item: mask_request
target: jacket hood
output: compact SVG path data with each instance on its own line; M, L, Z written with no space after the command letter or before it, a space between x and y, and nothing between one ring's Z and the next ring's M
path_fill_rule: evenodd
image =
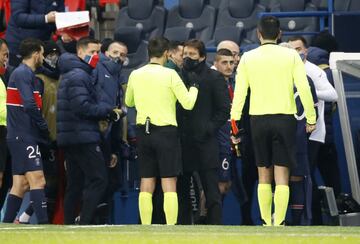
M99 56L100 57L99 62L108 70L110 74L114 76L118 76L120 73L122 66L120 63L115 63L113 60L101 53Z
M317 47L309 47L308 49L307 60L317 65L324 64L329 64L329 54L327 51Z
M91 74L92 70L91 66L90 66L86 63L82 61L79 57L74 54L69 53L65 53L61 55L58 62L58 66L60 71L60 74L63 74L68 72L76 68L82 69L83 70L89 74Z

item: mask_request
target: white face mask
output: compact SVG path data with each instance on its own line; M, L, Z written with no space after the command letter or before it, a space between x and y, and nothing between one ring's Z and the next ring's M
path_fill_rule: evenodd
M49 56L48 54L44 60L44 62L45 62L51 67L55 69L56 68L59 57L57 54L49 54Z
M123 63L123 66L128 66L129 64L129 59L130 58L126 57Z

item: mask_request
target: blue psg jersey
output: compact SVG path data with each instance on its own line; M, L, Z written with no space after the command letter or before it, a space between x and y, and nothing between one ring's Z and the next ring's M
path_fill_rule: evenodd
M297 153L303 153L307 155L307 142L308 140L305 128L306 126L306 121L304 109L297 91L294 87L296 105L297 107L297 113L294 115L298 122L297 125L297 135L296 133L297 141ZM318 101L315 88L312 80L308 77L309 84L310 86L313 99L315 106L316 108L317 106Z

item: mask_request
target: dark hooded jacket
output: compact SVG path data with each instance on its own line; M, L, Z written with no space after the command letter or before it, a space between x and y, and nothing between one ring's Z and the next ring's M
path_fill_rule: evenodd
M96 89L97 94L99 102L108 104L114 107L121 106L121 97L122 93L121 80L120 76L121 66L119 63L115 63L114 61L102 54L100 54L100 58L99 62L93 72L93 82Z
M112 106L104 103L98 103L95 90L92 83L92 79L91 75L93 70L90 66L75 55L67 53L63 53L59 59L59 68L61 76L58 92L57 109L57 140L59 146L67 146L76 144L97 143L100 141L100 135L98 121L106 118L113 108Z
M307 60L308 60L323 69L326 74L328 79L330 83L334 86L334 82L331 70L329 66L329 54L327 51L317 47L309 47L308 50ZM324 120L325 118L326 132L325 143L333 142L334 140L332 116L333 112L336 107L335 104L337 103L329 102L325 102L325 115Z

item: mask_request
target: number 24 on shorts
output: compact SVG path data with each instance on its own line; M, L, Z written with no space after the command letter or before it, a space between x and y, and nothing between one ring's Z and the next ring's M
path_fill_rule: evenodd
M40 146L36 145L36 149L35 150L34 146L29 146L25 149L29 152L28 157L29 159L34 158L41 157L41 153L40 152L39 147Z

